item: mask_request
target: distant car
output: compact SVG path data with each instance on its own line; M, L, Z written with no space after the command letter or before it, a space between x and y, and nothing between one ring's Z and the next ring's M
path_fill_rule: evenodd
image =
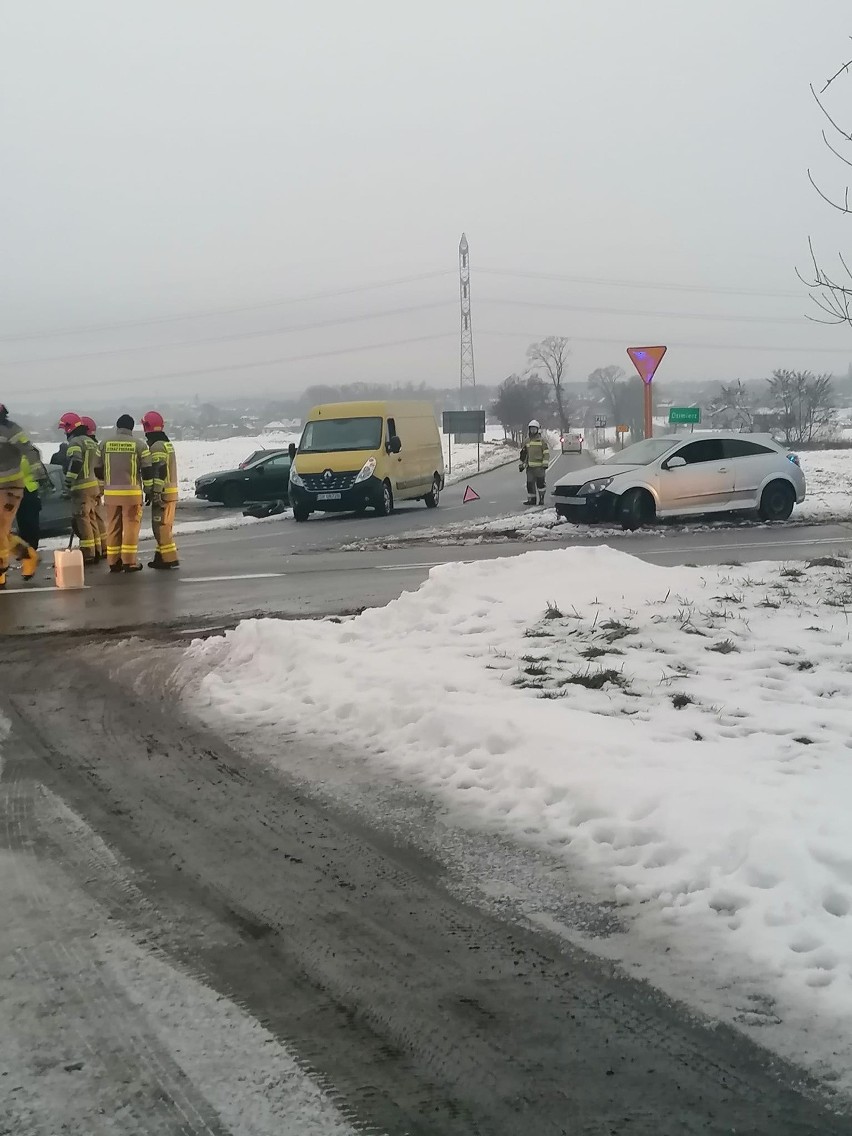
M798 459L767 434L717 433L704 435L695 434L646 439L619 452L600 465L592 466L560 478L553 487L552 500L558 514L574 521L614 520L632 531L656 518L756 510L764 521L787 521L795 505L805 500L805 478Z
M281 452L280 447L276 447L278 448L254 450L247 458L240 462L238 468L243 469L251 465L255 462L274 453Z
M72 526L72 505L70 497L65 489L63 469L59 466L47 465L46 471L50 480L50 488L44 487L40 490L41 508L39 520L41 536L62 536L70 534Z
M560 438L561 450L562 454L575 453L582 453L583 445L583 435L576 433L563 433Z
M291 460L289 449L255 451L244 465L236 469L215 472L204 475L195 481L195 496L201 499L223 504L232 508L242 507L246 502L288 501Z

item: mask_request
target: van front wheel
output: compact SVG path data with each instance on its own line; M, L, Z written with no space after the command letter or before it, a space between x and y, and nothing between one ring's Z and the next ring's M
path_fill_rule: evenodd
M435 477L430 491L424 498L425 503L428 508L435 508L439 505L441 489L440 479Z
M379 499L376 505L376 512L382 516L387 516L391 514L394 506L392 490L388 481L383 481L381 489Z

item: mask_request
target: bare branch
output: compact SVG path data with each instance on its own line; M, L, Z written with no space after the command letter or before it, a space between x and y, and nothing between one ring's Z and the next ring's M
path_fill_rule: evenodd
M823 88L821 89L820 94L824 94L827 89L843 74L848 72L852 66L852 59L846 63L830 78L826 82ZM848 38L852 39L852 35Z
M845 214L849 214L852 210L849 205L849 186L846 187L844 197L844 204L839 204L833 200L823 192L813 177L809 169L806 173L811 184L821 198L832 207L838 211Z
M818 105L826 118L842 137L848 141L852 141L852 135L843 130L834 119L824 105L811 83L810 89Z
M825 144L832 153L837 158L846 165L852 168L852 160L847 158L831 144L825 131L823 129L822 133L822 137Z

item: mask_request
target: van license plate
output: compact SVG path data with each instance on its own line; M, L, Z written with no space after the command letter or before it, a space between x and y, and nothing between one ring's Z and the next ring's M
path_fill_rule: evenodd
M325 492L323 493L317 493L317 501L324 501L341 500L341 492Z

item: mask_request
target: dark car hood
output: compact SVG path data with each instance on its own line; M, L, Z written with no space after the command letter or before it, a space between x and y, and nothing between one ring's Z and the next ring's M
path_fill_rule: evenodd
M222 477L237 475L244 475L250 471L250 469L244 469L234 468L224 470L216 471L204 474L196 479L196 483L205 483L216 479Z

